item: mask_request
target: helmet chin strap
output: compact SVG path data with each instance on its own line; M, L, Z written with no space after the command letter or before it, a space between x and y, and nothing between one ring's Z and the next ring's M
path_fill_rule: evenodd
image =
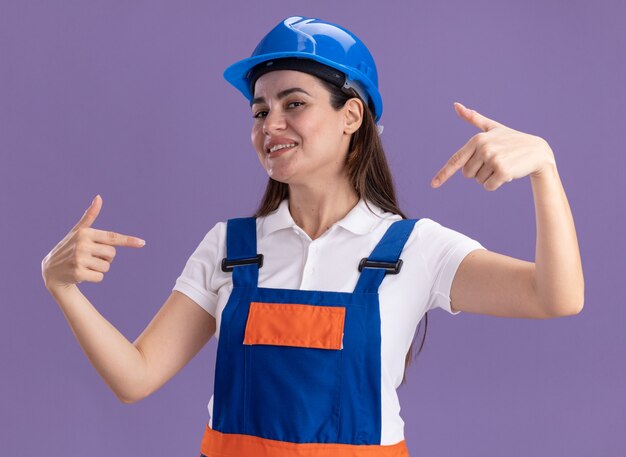
M366 104L369 103L369 97L367 92L359 82L354 80L349 80L346 75L345 81L343 87L344 90L354 89L360 97Z

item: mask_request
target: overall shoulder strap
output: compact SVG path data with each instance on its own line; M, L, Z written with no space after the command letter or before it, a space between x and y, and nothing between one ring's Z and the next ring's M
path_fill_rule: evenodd
M399 257L412 231L415 224L419 219L404 219L393 222L387 230L372 252L369 257L362 259L359 265L360 276L355 288L354 292L376 293L386 274L397 274L401 271L402 261Z
M222 270L226 272L233 271L233 287L257 287L258 283L258 271L262 264L263 258L262 254L257 254L256 218L252 217L247 217L243 218L236 218L227 220L226 251L227 257L222 260Z

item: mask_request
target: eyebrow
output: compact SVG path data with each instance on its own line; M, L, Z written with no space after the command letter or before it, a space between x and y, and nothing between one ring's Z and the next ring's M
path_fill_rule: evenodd
M277 94L278 99L281 99L295 92L301 92L311 97L311 95L303 89L298 87L293 87L295 88L290 88L282 91ZM253 99L250 105L251 106L252 106L257 103L265 103L266 101L264 97L258 97Z

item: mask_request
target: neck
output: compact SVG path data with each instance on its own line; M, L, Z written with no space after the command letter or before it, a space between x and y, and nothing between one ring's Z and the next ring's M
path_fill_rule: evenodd
M318 238L330 228L333 224L346 216L355 206L359 200L358 195L347 180L320 187L315 187L299 185L290 185L289 194L289 209L294 222L307 233L312 240Z

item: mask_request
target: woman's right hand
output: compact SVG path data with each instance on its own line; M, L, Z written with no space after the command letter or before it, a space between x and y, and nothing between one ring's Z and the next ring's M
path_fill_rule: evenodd
M50 290L54 288L62 288L85 281L92 282L101 282L116 254L115 246L140 247L144 246L146 242L139 238L120 234L115 232L95 229L91 226L99 214L102 204L101 196L97 195L80 220L58 244L48 253L42 261L42 274L46 287Z

